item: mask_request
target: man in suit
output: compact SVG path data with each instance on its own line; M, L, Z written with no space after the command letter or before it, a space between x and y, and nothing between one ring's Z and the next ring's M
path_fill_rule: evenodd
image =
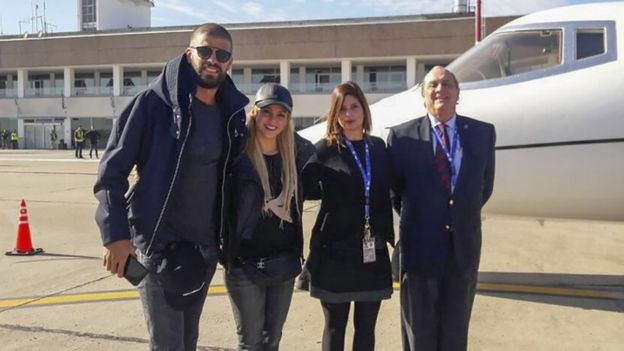
M411 351L466 350L469 321L475 294L481 246L481 209L492 193L494 179L495 133L493 125L455 114L459 95L459 87L455 76L443 67L437 65L424 78L421 90L427 111L427 115L391 128L388 143L394 176L395 208L400 212L401 256L401 313L403 349Z

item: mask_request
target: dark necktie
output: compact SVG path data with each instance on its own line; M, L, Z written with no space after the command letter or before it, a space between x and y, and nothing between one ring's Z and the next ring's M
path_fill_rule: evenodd
M441 181L445 188L450 194L451 190L451 170L449 162L444 151L440 142L436 143L436 149L434 159L434 165L435 169L439 176ZM448 149L448 138L447 138L445 125L442 123L435 127L440 135L440 140L442 140Z

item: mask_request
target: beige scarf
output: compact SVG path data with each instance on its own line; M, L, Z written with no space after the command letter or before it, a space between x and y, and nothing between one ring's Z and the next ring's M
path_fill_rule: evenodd
M282 196L265 201L264 211L268 212L270 211L282 220L287 222L292 223L292 220L289 213L288 214L284 208L284 203L282 200Z

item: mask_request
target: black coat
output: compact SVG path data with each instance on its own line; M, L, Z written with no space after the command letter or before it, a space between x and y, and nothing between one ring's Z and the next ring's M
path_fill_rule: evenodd
M364 222L364 185L360 171L349 149L345 147L329 146L326 141L322 140L316 144L316 153L308 163L303 174L306 199L321 199L320 211L312 231L309 260L307 266L311 276L312 295L315 296L314 289L353 297L345 300L357 300L358 293L370 291L388 291L391 287L390 265L386 243L394 244L394 236L390 188L389 162L384 141L376 137L367 137L370 147L372 180L370 197L371 215L371 229L377 244L377 261L373 263L363 263L362 244Z
M227 210L226 228L223 248L222 263L228 271L235 262L240 253L240 246L242 238L251 236L260 218L264 201L263 190L257 173L245 152L240 152L239 156L234 160L231 172L228 179L229 196L233 199ZM301 214L303 207L303 189L301 177L301 173L304 166L314 152L313 144L295 133L295 156L298 175L298 194L299 204L291 207L292 217L298 238L297 252L301 257L303 249L303 232L301 218Z
M154 245L161 248L169 241L177 239L167 237L167 232L158 229L167 207L167 202L176 182L177 166L182 157L192 117L190 107L195 94L196 86L193 69L183 54L166 64L161 74L148 88L137 95L123 110L114 124L105 152L100 163L94 193L99 202L96 218L104 245L123 239L131 239L131 230L134 235L134 245L143 250L148 246L153 236L158 235ZM223 175L227 172L235 153L245 141L245 107L249 100L236 87L228 76L218 89L216 101L226 126L224 138L224 154L220 163ZM139 176L133 188L129 190L128 176L135 165ZM228 198L219 197L218 204L227 204ZM221 195L226 192L223 185L216 191ZM226 206L219 206L221 217Z

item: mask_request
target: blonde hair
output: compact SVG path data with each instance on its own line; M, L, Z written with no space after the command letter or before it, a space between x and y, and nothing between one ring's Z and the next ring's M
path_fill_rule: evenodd
M294 125L290 111L288 114L288 124L277 137L277 141L278 151L281 158L281 174L282 190L278 197L281 198L285 211L290 215L292 199L294 196L296 205L298 208L297 179L297 172L295 158ZM257 139L256 123L255 119L261 108L254 105L248 114L248 136L245 151L251 162L259 177L264 195L264 205L271 199L271 191L267 166L259 145Z
M344 100L347 95L350 95L356 98L362 107L364 116L363 117L363 129L364 135L368 135L372 127L372 122L370 110L365 96L358 84L352 81L348 81L337 85L333 90L331 95L330 108L326 115L327 121L327 127L325 139L329 145L337 144L339 148L344 146L343 139L342 141L343 130L339 123L339 117Z

